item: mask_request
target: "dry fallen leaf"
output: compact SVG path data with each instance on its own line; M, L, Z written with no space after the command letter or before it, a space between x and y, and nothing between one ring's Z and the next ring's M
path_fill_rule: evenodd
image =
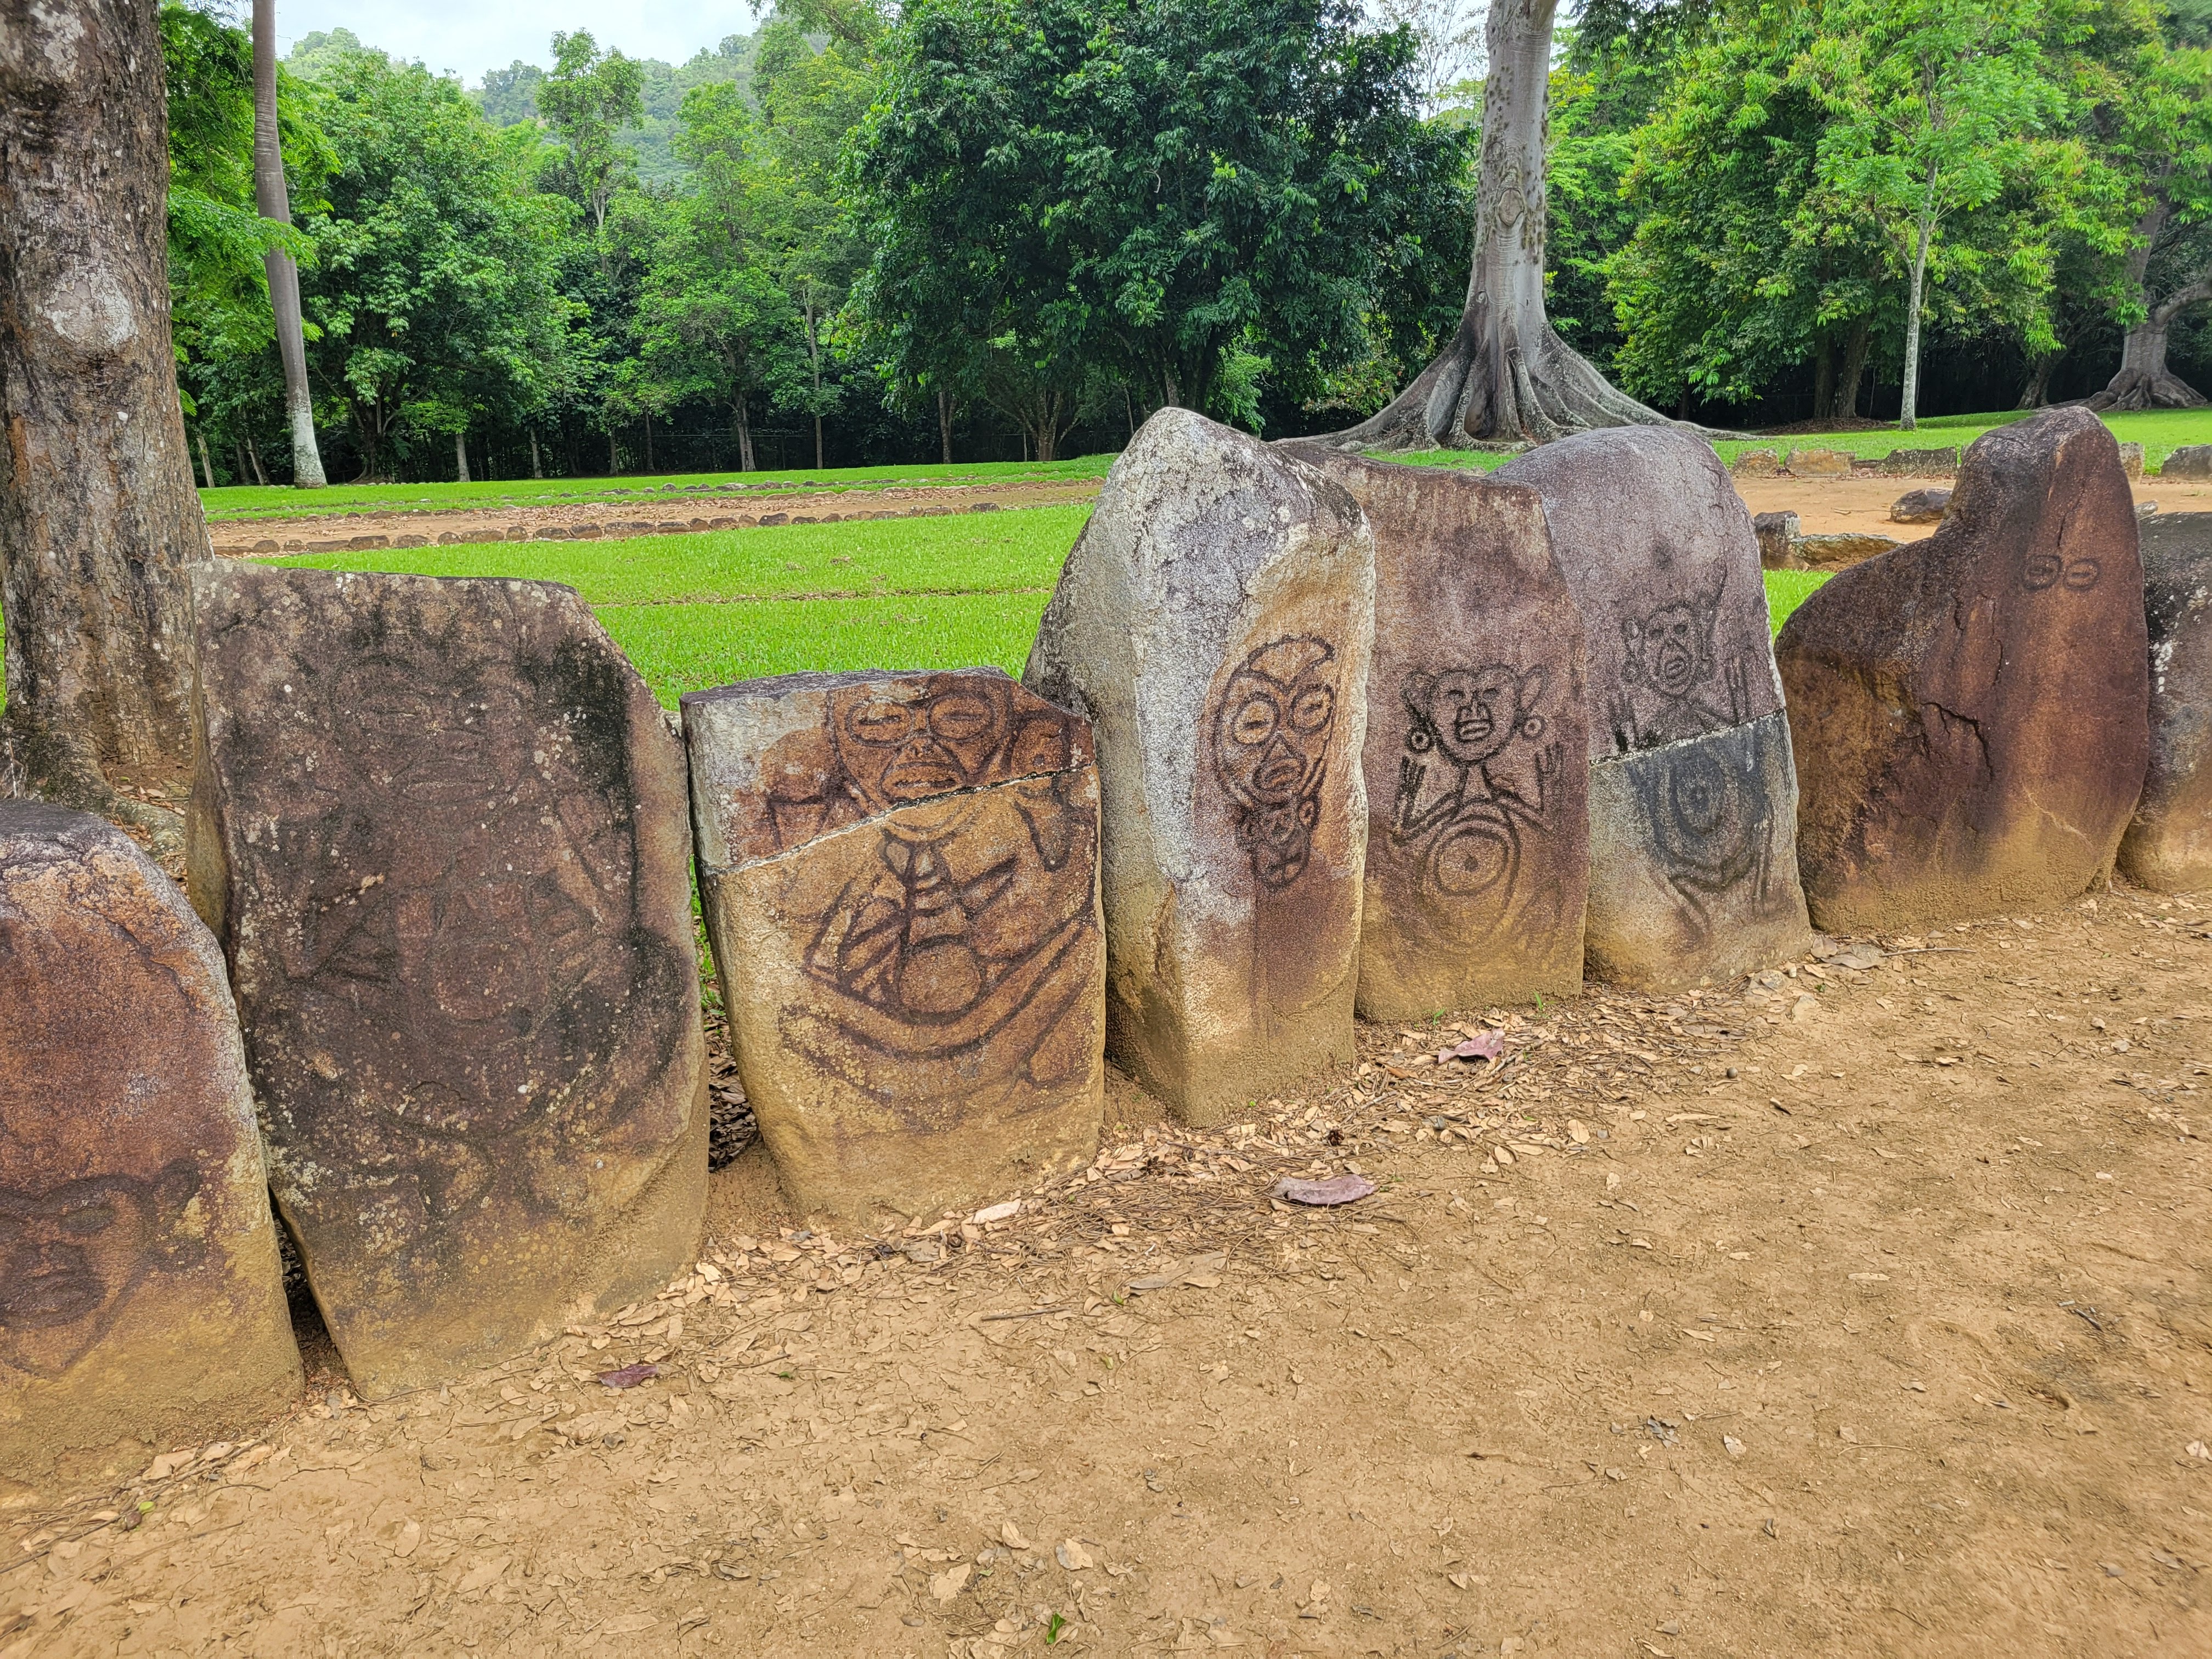
M1095 1559L1079 1540L1069 1539L1057 1547L1054 1551L1055 1558L1063 1568L1071 1571L1090 1569L1096 1565Z
M929 1591L933 1599L942 1603L951 1601L966 1584L973 1571L971 1564L963 1562L932 1577L929 1582Z
M1019 1551L1029 1551L1031 1547L1017 1525L1011 1519L1002 1522L1000 1531L1000 1540L1009 1547Z

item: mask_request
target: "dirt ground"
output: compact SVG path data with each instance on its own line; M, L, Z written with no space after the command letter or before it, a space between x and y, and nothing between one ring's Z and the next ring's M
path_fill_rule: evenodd
M797 1232L757 1151L719 1173L702 1265L657 1302L453 1386L362 1408L311 1339L314 1389L294 1414L230 1445L151 1449L139 1479L0 1528L0 1659L75 1654L815 1653L965 1659L1055 1652L1359 1655L2173 1654L2212 1652L2212 1331L2203 1103L2212 1072L2212 907L2116 890L2055 913L1881 942L1895 955L1834 954L1721 990L1658 1001L1596 994L1503 1023L1505 1061L1422 1065L1437 1032L1366 1029L1360 1073L1255 1109L1249 1125L1203 1136L1158 1121L1137 1091L1117 1084L1112 1144L1091 1171L1025 1200L1012 1221L876 1241ZM1297 1211L1267 1195L1276 1177L1353 1167L1382 1190L1341 1211ZM619 1392L597 1376L635 1362L659 1374Z
M1902 495L1915 488L1948 485L1951 480L1888 477L1739 477L1735 486L1752 513L1796 511L1804 533L1869 532L1887 535L1901 542L1920 539L1934 533L1936 524L1901 525L1889 520L1889 507ZM2212 483L2153 478L2131 482L2136 501L2156 501L2161 513L2212 511Z
M510 540L690 532L769 524L836 522L856 519L885 519L1087 501L1097 494L1097 480L1071 479L988 485L923 486L844 490L767 489L733 486L710 493L689 492L624 501L438 510L368 512L210 524L210 539L216 554L235 556L289 551L319 552Z

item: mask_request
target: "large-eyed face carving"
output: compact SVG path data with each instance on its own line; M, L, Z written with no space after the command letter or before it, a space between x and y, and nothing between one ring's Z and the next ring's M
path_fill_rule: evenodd
M0 1189L0 1362L44 1376L57 1376L97 1342L161 1246L164 1216L188 1201L198 1182L188 1164L165 1171L158 1183L118 1175L78 1179L37 1194Z
M841 765L866 806L872 812L966 788L988 780L1009 734L1006 688L977 676L933 675L916 693L911 684L862 686L839 690L832 699L832 732Z
M1626 653L1625 677L1632 684L1642 679L1662 696L1680 700L1714 674L1713 632L1717 608L1685 602L1659 607L1640 621L1631 617L1622 623Z
M1335 713L1334 648L1319 639L1299 637L1274 641L1253 651L1232 674L1214 714L1212 736L1216 773L1228 795L1242 811L1237 836L1263 885L1281 888L1297 878L1307 864Z
M1548 678L1545 668L1537 665L1522 675L1503 664L1473 669L1450 668L1434 674L1409 674L1401 693L1413 722L1407 742L1417 753L1434 746L1457 766L1474 767L1492 759L1517 736L1534 740L1543 732L1544 720L1534 712Z

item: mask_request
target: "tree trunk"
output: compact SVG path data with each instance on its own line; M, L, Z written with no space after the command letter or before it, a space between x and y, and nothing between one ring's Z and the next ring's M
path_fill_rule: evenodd
M1899 428L1906 432L1917 429L1917 403L1922 324L1921 313L1925 273L1933 231L1934 197L1938 173L1932 161L1927 173L1923 208L1917 222L1914 258L1910 276Z
M735 423L739 451L739 470L746 473L756 470L754 448L749 422L748 398L741 394L734 404Z
M610 477L617 476L619 471L616 435L611 428L608 433L609 455L609 462L608 473Z
M652 420L649 411L643 416L644 436L645 472L650 476L655 470L653 453Z
M2167 369L2166 356L2171 326L2185 310L2212 297L2212 270L2209 270L2149 308L2143 320L2129 329L2124 337L2122 365L2106 387L2087 401L2089 408L2097 410L2202 407L2208 399Z
M950 392L940 388L936 394L941 462L949 466L952 461L952 403Z
M2060 355L2054 353L2041 356L2031 360L2029 375L2015 407L2023 410L2039 409L2046 406L2050 377Z
M543 480L542 462L537 434L533 429L530 434L531 462L532 468L531 476L533 480Z
M176 817L117 796L106 771L175 778L189 763L191 649L185 566L210 556L204 520L191 481L169 330L166 234L167 131L157 8L147 0L79 0L58 9L43 0L0 0L0 614L4 614L7 702L0 732L0 793L27 793L170 829Z
M465 433L455 432L454 440L458 483L466 484L471 482Z
M313 423L313 399L305 362L301 307L296 265L288 254L273 249L264 257L277 344L285 382L287 416L291 432L296 488L319 488L326 484ZM276 111L275 0L253 0L252 27L254 114L253 167L258 211L263 217L289 226L289 191L282 159Z
M250 435L243 442L253 478L258 485L266 487L270 482L263 466L258 459L258 451Z
M1544 441L1577 430L1628 424L1671 425L1666 417L1620 392L1551 329L1543 301L1546 225L1545 149L1548 75L1556 0L1492 0L1486 25L1489 69L1485 88L1474 250L1462 325L1449 345L1382 411L1331 440L1346 447L1419 448L1484 441Z
M1860 390L1872 345L1871 319L1863 316L1854 321L1847 337L1835 402L1834 416L1841 421L1854 418L1857 415Z
M1836 367L1832 338L1824 332L1819 341L1816 356L1812 416L1816 422L1832 421L1836 415Z
M211 491L216 488L204 431L201 430L197 435L198 451L205 487Z

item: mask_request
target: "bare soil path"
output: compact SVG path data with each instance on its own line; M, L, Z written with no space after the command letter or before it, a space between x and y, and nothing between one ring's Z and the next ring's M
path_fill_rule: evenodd
M1889 520L1890 506L1912 488L1949 485L1950 479L1883 477L1740 477L1735 488L1753 514L1784 510L1797 512L1805 533L1871 532L1887 535L1902 542L1923 538L1933 533L1936 524L1905 525ZM2132 481L2135 501L2156 502L2161 513L2212 511L2212 483L2172 481L2154 477Z
M792 1234L756 1153L720 1173L703 1266L656 1304L450 1388L362 1408L325 1369L301 1411L237 1445L184 1449L62 1513L14 1515L0 1539L0 1659L74 1654L818 1653L969 1659L1061 1652L1360 1655L2173 1654L2212 1652L2212 1286L2203 1109L2212 1076L2212 909L2117 890L2060 912L1881 943L1900 954L1831 956L1736 987L1661 1002L1597 994L1512 1019L1504 1066L1419 1064L1436 1035L1367 1029L1361 1073L1255 1109L1250 1127L1205 1136L1157 1121L1133 1088L1116 1088L1115 1144L1088 1174L1027 1199L1012 1222L881 1241ZM1294 1211L1267 1196L1275 1176L1352 1164L1383 1190L1340 1212ZM636 1362L659 1374L619 1392L596 1376Z

